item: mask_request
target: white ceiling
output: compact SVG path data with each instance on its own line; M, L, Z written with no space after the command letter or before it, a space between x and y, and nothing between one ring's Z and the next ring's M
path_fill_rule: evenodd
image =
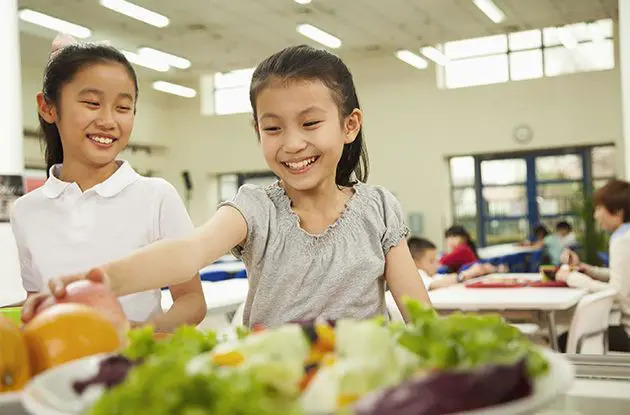
M95 40L110 39L115 46L134 51L139 46L148 46L191 59L192 67L186 71L172 69L166 75L148 70L142 76L192 81L199 73L230 70L254 65L268 55L288 45L309 42L295 31L297 23L311 23L341 38L344 44L336 53L345 56L385 53L390 54L400 48L416 49L423 45L518 30L565 24L611 17L617 20L617 0L493 0L507 15L506 21L499 25L494 24L472 4L472 0L312 0L311 4L303 6L291 0L136 0L132 1L169 17L172 23L165 28L160 29L122 15L100 6L97 0L19 0L19 8L29 8L91 28ZM21 22L21 53L25 62L44 65L53 33Z

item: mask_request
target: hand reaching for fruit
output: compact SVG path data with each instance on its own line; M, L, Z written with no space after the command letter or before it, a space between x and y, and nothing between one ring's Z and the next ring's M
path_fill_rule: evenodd
M22 321L26 324L36 315L39 305L47 301L54 301L47 299L52 298L62 299L67 293L66 287L73 282L83 280L89 280L96 283L100 283L109 289L109 281L103 270L99 268L91 269L86 275L77 275L55 278L50 279L48 284L50 292L48 293L44 292L35 294L28 297L24 304L22 312Z
M109 320L115 327L122 341L126 340L126 333L131 327L117 298L109 288L106 276L101 269L93 269L84 276L80 275L51 279L48 285L52 294L41 293L28 297L23 309L22 320L27 323L44 310L56 304L65 303L77 303L90 306Z

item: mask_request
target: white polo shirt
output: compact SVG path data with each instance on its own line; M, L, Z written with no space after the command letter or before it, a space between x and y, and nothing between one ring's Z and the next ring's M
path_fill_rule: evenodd
M27 194L16 201L11 210L11 222L19 253L23 285L26 291L37 292L46 289L49 278L86 272L92 268L125 257L135 250L161 239L182 237L191 233L194 228L180 197L173 186L162 178L150 178L141 176L125 161L120 163L118 170L105 181L82 193L77 183L67 183L58 179L61 165L51 167L49 178L43 186ZM142 322L161 312L161 290L153 290L124 296L119 298L128 319L135 322Z

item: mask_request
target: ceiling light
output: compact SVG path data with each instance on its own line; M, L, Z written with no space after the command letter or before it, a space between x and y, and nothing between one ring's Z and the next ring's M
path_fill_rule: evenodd
M446 65L450 62L448 58L440 51L434 47L430 46L421 48L421 52L424 56L438 64L442 66Z
M39 12L28 9L21 9L18 13L20 19L24 21L50 29L54 31L70 35L79 38L87 38L91 36L91 32L88 28L53 17Z
M424 59L418 55L408 50L400 50L395 53L396 57L402 61L418 69L426 69L428 66L428 62Z
M164 81L157 81L152 84L153 89L163 92L168 93L182 97L191 98L196 96L196 91L192 88L187 87L180 85Z
M491 20L495 23L499 23L503 22L506 18L505 13L491 0L473 0L473 3Z
M170 67L166 61L162 60L149 58L129 51L122 50L123 55L126 57L129 62L157 71L164 72L168 71Z
M294 0L295 2L299 4L304 5L311 3L311 0Z
M313 40L325 46L332 48L339 48L342 43L340 39L312 25L308 24L302 24L297 27L297 31L304 36Z
M153 11L137 5L125 0L99 0L102 6L132 18L154 26L162 28L169 25L169 18Z
M191 62L187 59L171 54L164 52L148 47L142 47L138 49L138 54L153 60L160 60L168 62L169 65L180 69L187 69L191 66Z

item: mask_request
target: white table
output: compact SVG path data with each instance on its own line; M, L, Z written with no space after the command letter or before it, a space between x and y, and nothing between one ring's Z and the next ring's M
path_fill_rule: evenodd
M248 291L248 280L239 278L213 282L202 281L202 288L207 308L207 315L214 314L225 314L235 312L241 304L246 300ZM163 289L162 294L162 309L165 311L169 310L173 303L172 298L169 291Z
M516 244L501 244L482 248L477 249L478 255L480 259L489 259L518 254L526 254L535 252L541 249L530 246L520 246Z
M468 311L526 311L539 312L546 315L551 342L554 349L558 351L557 334L554 312L568 310L575 306L586 293L584 290L574 288L540 287L496 288L467 288L461 284L434 290L428 292L434 308L441 311L463 310ZM489 277L503 276L539 280L540 274L495 274Z

